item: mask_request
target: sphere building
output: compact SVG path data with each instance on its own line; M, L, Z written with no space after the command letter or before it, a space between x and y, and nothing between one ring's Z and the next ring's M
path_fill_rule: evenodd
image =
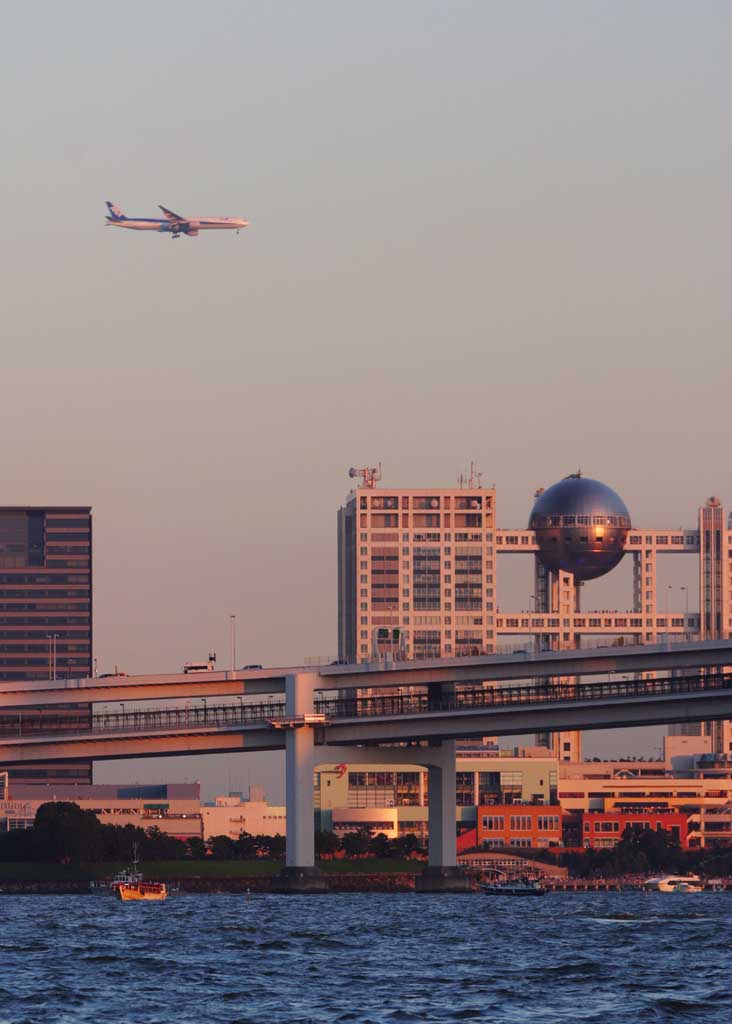
M631 524L629 512L619 495L603 483L577 473L569 476L543 491L539 492L529 520L529 528L535 532L541 561L548 570L572 573L577 581L585 581L597 578L612 570L622 559L626 540Z

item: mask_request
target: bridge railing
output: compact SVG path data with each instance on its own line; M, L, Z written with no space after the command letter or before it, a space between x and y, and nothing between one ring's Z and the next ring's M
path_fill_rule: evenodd
M24 715L20 712L0 714L0 736L29 736L92 732L109 733L149 730L168 730L215 726L219 727L256 724L285 717L285 702L268 701L255 704L235 704L157 708L153 709L110 711L90 714L86 713L54 715L52 711L42 714Z
M345 698L338 697L315 700L315 711L327 720L399 716L441 712L480 710L513 706L559 703L593 702L611 699L638 699L719 691L732 689L732 673L707 672L699 674L648 679L628 679L583 683L568 682L509 685L498 684L459 689L451 694L436 696L428 692ZM22 712L0 712L0 736L50 736L68 734L156 731L166 732L180 729L219 728L261 724L287 718L284 701L158 708L109 712L54 715L52 711L24 717Z
M429 693L380 695L371 697L337 698L316 702L316 710L330 718L378 717L436 712L459 711L530 704L573 702L590 702L613 698L630 699L676 695L728 689L732 688L732 673L707 673L690 676L580 683L559 683L543 682L538 684L509 686L497 685L458 690L447 696L435 697Z

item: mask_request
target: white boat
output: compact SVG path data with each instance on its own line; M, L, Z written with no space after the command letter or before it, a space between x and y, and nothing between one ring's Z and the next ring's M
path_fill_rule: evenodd
M533 896L540 896L544 895L546 891L537 880L532 880L525 877L516 879L501 881L496 881L488 883L479 883L481 891L487 895Z
M668 874L649 879L644 884L644 889L651 891L666 892L699 892L703 891L703 885L700 878L696 874L682 875L674 875Z
M133 846L133 866L121 870L111 880L107 879L90 882L90 890L92 894L117 896L121 886L136 886L143 881L143 874L139 870L138 846L136 842Z
M131 868L126 868L117 873L112 879L99 880L90 882L90 890L92 894L99 895L117 895L120 886L127 885L136 885L143 881L143 877L142 873Z

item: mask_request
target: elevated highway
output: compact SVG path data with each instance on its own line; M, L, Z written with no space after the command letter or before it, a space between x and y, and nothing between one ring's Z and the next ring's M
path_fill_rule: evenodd
M577 650L538 652L518 650L514 653L450 659L310 667L290 667L231 671L119 676L77 679L0 682L0 709L33 705L52 706L77 702L100 703L197 699L217 697L252 697L285 695L288 676L317 673L322 691L407 687L435 684L467 684L488 681L498 682L568 676L603 676L732 666L732 640L709 640L700 642L683 641L656 645L588 648Z
M314 878L313 771L319 762L371 758L379 743L378 760L422 764L428 769L429 819L429 867L424 886L455 888L464 884L455 874L455 738L575 729L612 728L732 717L732 673L722 670L732 664L732 641L716 641L531 653L375 665L327 666L316 669L277 669L0 684L0 762L14 764L286 749L287 857L286 878L295 890L320 887ZM48 733L54 706L78 703L105 705L70 733L68 719ZM126 709L125 702L200 700L203 706ZM44 708L31 725L21 709L30 705ZM669 672L664 679L630 679L631 674ZM567 685L555 682L563 677L577 677L584 681Z
M460 689L444 694L429 687L420 692L363 697L315 695L310 716L289 714L285 700L97 712L89 719L81 712L77 725L67 716L54 720L52 708L46 718L24 718L21 709L0 714L0 761L35 763L50 760L99 760L176 754L248 752L284 749L287 729L313 726L315 746L414 743L569 729L588 730L699 721L732 716L732 672L709 671L702 673L686 673L658 679L621 679L601 682L553 684L549 682Z

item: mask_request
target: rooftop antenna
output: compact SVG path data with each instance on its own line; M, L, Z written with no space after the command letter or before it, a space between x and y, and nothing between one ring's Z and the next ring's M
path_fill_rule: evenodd
M477 464L471 459L469 473L467 476L461 472L458 479L458 484L461 489L474 489L482 487L482 473L477 470Z
M351 467L348 472L349 478L361 477L363 482L361 486L372 489L374 488L377 481L381 480L382 477L381 466L380 462L377 467Z

